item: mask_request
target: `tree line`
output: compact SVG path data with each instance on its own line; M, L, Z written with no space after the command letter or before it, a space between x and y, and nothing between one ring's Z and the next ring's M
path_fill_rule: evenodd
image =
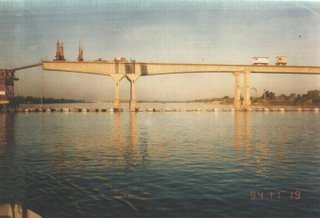
M292 93L288 95L282 94L278 96L273 92L268 90L266 90L262 95L261 97L256 98L252 98L252 102L255 103L262 103L279 104L300 105L319 105L320 103L320 90L311 90L309 91L305 94L298 94Z
M320 90L311 90L309 91L305 94L298 94L292 93L288 95L282 94L278 96L273 92L268 90L265 90L263 94L259 97L251 97L251 100L253 104L275 104L296 105L320 105ZM188 101L185 102L201 102L208 103L216 101L221 103L224 104L232 104L234 100L234 98L227 96L225 96L221 98L200 99ZM241 100L243 100L243 98L241 95Z
M28 104L45 104L64 103L81 103L85 102L84 100L74 99L66 99L62 98L58 99L50 97L46 98L46 97L41 98L41 97L26 96L22 96L18 95L10 99L10 103L11 105Z
M282 94L278 96L273 92L269 90L265 90L263 94L259 97L252 97L251 100L253 104L276 104L299 105L320 105L320 90L311 90L304 94L298 94L292 93L288 95ZM50 97L44 98L29 96L21 96L19 95L10 99L10 105L29 104L43 104L66 103L82 103L86 101L79 99L66 99L62 98L58 99ZM187 103L190 102L205 102L209 103L210 102L219 101L226 104L232 104L234 99L228 96L223 96L225 97L220 98L200 99L188 101L182 101Z

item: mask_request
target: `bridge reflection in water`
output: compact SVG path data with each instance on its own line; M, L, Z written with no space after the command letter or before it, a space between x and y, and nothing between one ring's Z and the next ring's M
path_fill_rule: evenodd
M65 145L66 141L70 147L74 147L74 152L77 152L80 158L78 161L85 160L90 160L94 159L89 148L102 144L98 148L98 154L110 156L110 152L114 157L114 161L121 163L127 163L138 164L141 160L141 153L144 157L148 156L147 149L151 136L151 141L161 140L153 137L153 128L149 130L147 129L142 130L139 127L138 117L148 115L134 112L127 113L113 113L106 117L104 116L101 122L108 121L111 117L113 124L105 124L99 125L99 128L106 129L96 134L92 124L87 124L87 129L91 129L93 136L88 138L82 137L81 142L77 141L73 142L71 136L66 136L66 129L73 128L71 124L61 125L58 129L50 130L51 127L47 126L50 114L41 114L43 124L49 131L64 138L63 141L58 140L48 149L52 150L57 157L52 167L57 171L63 171L69 168L70 165L75 165L74 160L70 160L70 156L67 154ZM247 148L251 146L251 130L252 132L251 122L252 112L234 112L233 115L233 143L236 149ZM15 128L15 116L19 116L19 114L7 113L0 113L0 156L5 156L8 149L10 154L14 159L15 140L16 131ZM52 144L52 136L48 133L42 136L45 143ZM75 116L71 114L61 114L61 116ZM175 135L168 135L166 137L173 139ZM112 159L108 161L108 165L112 165ZM105 144L108 147L108 151L105 151ZM89 150L83 148L87 146ZM262 151L266 152L265 147ZM155 147L152 149L160 149ZM103 157L102 161L106 161ZM88 136L91 133L87 132ZM269 137L267 135L263 137Z
M68 214L72 217L82 217L88 214L100 217L107 212L117 217L139 212L143 215L145 207L150 211L158 210L164 215L169 215L170 210L174 211L180 203L182 209L191 204L200 209L194 211L194 215L209 215L201 212L208 210L210 214L219 213L220 209L211 207L202 199L219 200L232 203L234 198L247 207L248 194L258 183L269 189L278 185L282 187L297 174L309 173L309 185L305 188L311 191L316 177L314 168L317 164L304 164L300 161L291 162L290 157L305 160L305 154L309 157L306 161L317 163L317 155L312 152L318 140L308 136L301 141L300 128L295 126L298 121L307 129L306 135L313 129L317 129L317 123L313 123L317 114L234 112L195 112L139 113L118 113L0 113L0 205L8 203L18 203L44 216L62 217ZM298 177L297 187L305 187ZM161 212L160 208L169 208L167 212ZM281 207L289 208L282 201ZM228 190L228 194L221 192L222 189ZM170 203L162 203L168 198ZM300 140L299 144L292 144Z
M138 141L138 134L137 119L138 113L134 112L129 112L129 119L128 123L125 123L122 129L121 118L121 113L115 113L112 115L114 120L114 130L113 128L114 135L114 139L115 145L120 146L124 143L133 145L137 145ZM127 131L127 135L129 139L127 142L124 142L123 133L123 129L124 127Z
M0 113L0 145L3 145L1 146L0 147L0 156L5 153L8 148L9 150L11 146L8 145L14 145L15 143L14 136L15 128L14 130L15 120L15 114L11 113Z
M102 116L100 123L85 123L85 119L81 122L74 125L86 125L86 132L78 132L85 135L77 138L75 133L70 130L75 128L70 120L74 120L81 117L91 116L91 114L53 114L56 118L60 116L67 118L62 124L58 126L50 124L52 114L43 114L39 115L29 114L0 113L0 157L3 157L4 164L9 166L15 159L16 139L16 135L21 135L16 131L22 131L22 129L17 130L15 129L16 122L20 126L24 119L15 120L17 115L21 118L30 116L40 116L42 121L40 121L38 130L34 130L23 129L28 134L32 135L32 132L43 138L42 143L53 146L46 148L55 155L54 161L52 167L56 172L68 170L72 166L91 160L99 159L101 165L126 164L130 163L134 165L141 163L148 155L148 146L153 155L165 155L163 148L151 145L162 140L174 141L174 138L178 136L170 133L169 129L163 129L162 138L155 137L155 131L161 131L161 127L157 128L153 127L146 130L146 121L142 124L144 127L139 126L139 116L154 116L150 114L130 112L128 113L113 113L107 116ZM252 112L235 112L230 114L233 118L233 144L235 149L250 148L252 145L252 126L251 122ZM268 152L267 144L254 144L260 153L264 153ZM263 141L267 141L269 137L267 132L263 131L259 133ZM73 159L67 149L72 149L75 154L80 159ZM284 151L280 151L278 156L283 158L285 155ZM45 128L48 133L42 133L40 128ZM281 140L286 141L287 136L284 134ZM113 158L108 159L104 158L104 156ZM93 147L97 152L92 152ZM20 146L20 150L26 149ZM25 158L32 158L27 156L28 151ZM188 125L184 129L189 129ZM33 146L33 150L38 149ZM93 167L88 164L88 168ZM160 114L154 114L156 117ZM259 162L258 156L256 161ZM74 118L69 119L69 116ZM114 121L109 122L110 119ZM69 133L74 135L67 135Z
M251 112L234 112L234 144L236 148L246 147L250 147L251 145Z

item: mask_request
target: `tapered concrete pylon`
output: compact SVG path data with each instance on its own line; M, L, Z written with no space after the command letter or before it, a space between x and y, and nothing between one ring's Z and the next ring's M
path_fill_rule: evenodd
M120 109L120 81L123 79L125 75L123 74L110 74L110 77L114 80L115 84L115 90L114 105L114 109Z
M135 111L137 107L136 96L136 83L137 79L141 76L138 74L127 74L126 76L127 78L130 82L130 103L129 110L131 111Z
M234 106L235 110L240 110L241 105L240 94L240 72L235 72L233 73L234 79Z
M250 70L246 70L243 72L244 80L244 101L243 103L244 109L250 109L251 105L250 94L250 76L251 72Z

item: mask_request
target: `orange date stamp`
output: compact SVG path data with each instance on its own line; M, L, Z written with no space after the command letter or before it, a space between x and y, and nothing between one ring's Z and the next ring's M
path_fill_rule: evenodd
M268 200L266 199L274 200L272 199L279 200L284 199L297 200L301 200L302 196L302 193L299 191L279 191L273 192L255 191L251 191L250 194L250 199L253 200Z

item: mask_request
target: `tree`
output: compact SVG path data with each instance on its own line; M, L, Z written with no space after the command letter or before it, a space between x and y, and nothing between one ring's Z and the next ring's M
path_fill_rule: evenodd
M271 100L271 101L275 99L276 96L275 93L272 92L268 90L267 91L266 90L262 96L262 98L265 98L267 100Z

